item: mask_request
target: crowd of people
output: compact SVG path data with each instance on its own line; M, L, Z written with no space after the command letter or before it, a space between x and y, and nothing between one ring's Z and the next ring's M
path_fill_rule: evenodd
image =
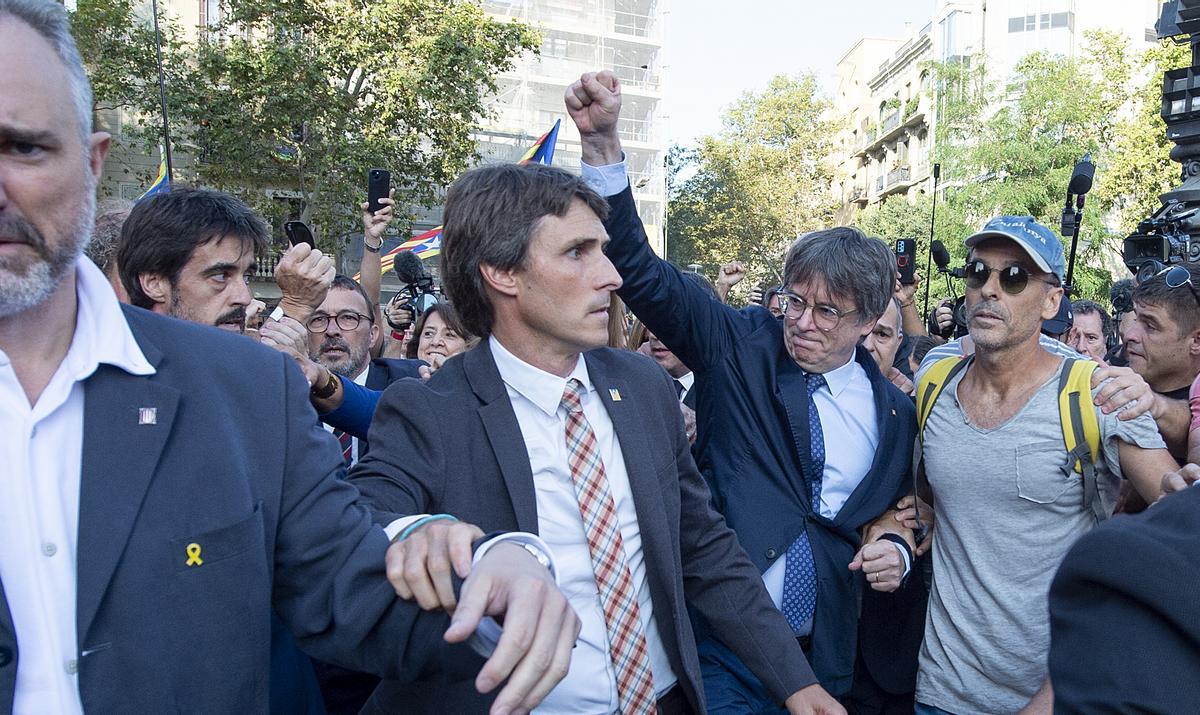
M565 109L582 136L582 175L544 166L490 165L468 171L447 189L439 303L381 301L380 248L394 205L362 206L364 257L360 280L337 273L333 256L300 242L277 261L278 305L255 300L248 278L272 242L270 226L243 202L219 191L178 186L130 205L94 201L110 138L92 130L90 88L62 6L50 0L0 0L0 362L0 712L555 713L1192 713L1200 701L1200 600L1195 595L1200 533L1200 386L1200 266L1151 264L1114 289L1113 308L1063 295L1066 264L1060 239L1030 217L998 216L967 237L962 316L947 304L921 316L916 283L901 284L889 246L848 226L810 232L789 247L777 286L755 290L745 307L728 302L746 268L732 261L711 282L654 254L637 214L620 141L621 85L611 72L587 73L565 90Z

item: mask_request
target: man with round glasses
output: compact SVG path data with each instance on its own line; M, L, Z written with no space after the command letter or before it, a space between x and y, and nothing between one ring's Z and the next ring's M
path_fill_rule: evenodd
M1061 243L1051 231L1028 217L1003 216L992 220L964 242L969 251L965 274L968 327L976 351L946 376L922 429L922 474L917 476L925 501L936 506L936 531L933 541L933 579L917 686L917 713L1015 712L1029 704L1034 712L1051 712L1053 697L1046 670L1049 635L1047 597L1050 580L1070 545L1112 511L1122 476L1150 503L1158 497L1163 474L1177 469L1149 413L1126 421L1086 403L1081 408L1096 410L1101 446L1095 461L1097 494L1094 502L1066 450L1059 404L1060 380L1069 363L1038 344L1042 322L1058 312L1066 266Z
M780 303L782 320L756 304L739 311L710 296L651 251L633 199L617 128L621 104L620 84L610 72L587 73L567 90L566 103L581 132L584 177L612 206L605 227L611 239L606 253L624 280L618 294L640 320L694 372L698 396L695 456L716 504L763 578L768 591L807 654L813 673L802 699L804 712L843 713L836 700L850 691L856 647L859 594L866 588L891 592L899 588L911 560L911 535L889 516L879 521L898 533L861 532L909 490L915 419L913 403L881 374L869 352L859 346L893 298L896 259L885 244L848 227L813 232L796 242L787 254ZM780 712L757 678L723 643L705 633L701 623L699 651L708 713Z

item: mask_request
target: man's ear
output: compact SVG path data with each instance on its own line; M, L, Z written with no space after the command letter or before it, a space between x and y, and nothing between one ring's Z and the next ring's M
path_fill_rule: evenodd
M1187 339L1187 346L1188 354L1193 357L1197 357L1200 356L1200 329L1193 330Z
M1046 300L1044 304L1042 315L1042 320L1048 320L1057 316L1060 306L1060 301L1069 300L1061 286L1053 286L1046 294Z
M160 307L168 304L172 294L170 281L166 277L156 273L138 274L139 285L146 296L156 303L152 308L155 312L161 312Z
M518 293L517 276L518 268L501 269L489 264L481 264L479 270L486 285L500 294L508 296L514 296Z

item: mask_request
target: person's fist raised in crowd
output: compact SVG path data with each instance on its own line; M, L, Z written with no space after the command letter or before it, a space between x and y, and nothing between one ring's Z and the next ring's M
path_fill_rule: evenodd
M281 257L275 268L275 278L282 295L280 302L285 314L299 321L303 320L323 302L336 274L333 259L305 243L301 243L289 248Z
M724 264L719 269L716 281L716 289L718 294L722 300L726 299L731 289L745 278L746 272L744 265L739 261L735 260Z
M582 75L580 79L569 86L565 94L565 102L568 113L582 136L609 135L615 136L622 103L620 83L611 71L606 70L598 72L589 72Z

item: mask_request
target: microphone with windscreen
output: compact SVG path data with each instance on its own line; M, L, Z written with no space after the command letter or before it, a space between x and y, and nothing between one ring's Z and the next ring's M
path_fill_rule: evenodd
M414 319L422 314L431 306L437 303L437 298L432 289L433 278L425 269L420 258L410 250L397 252L393 260L393 269L398 280L402 285L393 300L412 314ZM405 330L411 323L400 325L393 323L389 317L388 323L398 330Z
M1070 296L1073 291L1073 274L1086 194L1092 187L1096 167L1089 154L1085 155L1075 166L1068 184L1067 193L1061 221L1061 234L1065 237L1071 238L1070 252L1066 276L1063 285L1066 295Z
M1095 164L1092 162L1089 154L1076 164L1068 186L1068 193L1073 195L1078 196L1088 193L1092 187L1095 171Z
M393 269L398 279L405 287L418 285L424 281L428 282L432 280L425 271L421 261L411 250L397 252L394 258Z

